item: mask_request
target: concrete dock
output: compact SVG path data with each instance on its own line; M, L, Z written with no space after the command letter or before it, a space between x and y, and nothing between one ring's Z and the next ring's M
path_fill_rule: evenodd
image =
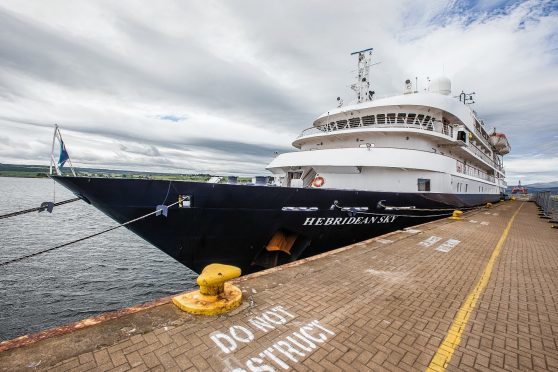
M244 303L231 313L214 317L189 315L177 309L168 298L0 344L0 371L39 369L58 371L233 370L238 372L282 370L343 371L384 370L394 371L427 370L558 370L558 233L546 220L538 218L536 204L509 200L492 208L466 213L462 221L441 220L386 235L295 263L240 278L232 282L243 290Z

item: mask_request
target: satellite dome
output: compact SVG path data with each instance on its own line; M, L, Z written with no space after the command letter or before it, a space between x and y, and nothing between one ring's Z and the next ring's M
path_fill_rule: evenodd
M451 93L451 83L450 79L444 76L441 76L430 81L429 91L432 93L436 93L446 95L450 95Z

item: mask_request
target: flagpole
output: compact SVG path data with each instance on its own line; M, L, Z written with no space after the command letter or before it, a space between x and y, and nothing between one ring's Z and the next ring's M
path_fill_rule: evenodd
M54 162L54 148L57 130L58 130L58 125L56 124L54 124L54 131L53 135L51 152L50 161L49 174L52 175L52 170Z

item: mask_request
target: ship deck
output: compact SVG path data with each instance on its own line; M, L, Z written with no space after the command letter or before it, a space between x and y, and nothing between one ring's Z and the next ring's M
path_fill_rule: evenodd
M536 204L510 200L492 208L466 213L463 221L440 220L386 235L277 268L239 278L235 282L244 292L244 303L231 313L215 317L195 316L181 312L167 298L10 341L0 344L0 370L10 371L32 368L58 371L224 370L250 371L250 367L268 365L277 370L406 370L557 370L558 365L558 233L546 220L538 218Z

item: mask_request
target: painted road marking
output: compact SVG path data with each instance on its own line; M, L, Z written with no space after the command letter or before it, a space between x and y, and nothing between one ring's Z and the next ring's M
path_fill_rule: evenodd
M443 238L436 236L432 236L420 242L417 245L424 247L429 247L435 244Z
M483 221L479 224L484 225L486 225L484 226L489 225L489 222L485 221L484 221Z
M448 239L448 240L436 248L436 251L444 252L445 253L449 252L451 250L460 243L460 241L455 239Z
M489 212L484 212L485 215L491 215L491 213Z
M225 369L235 372L260 371L275 371L278 367L285 370L298 363L336 335L329 327L316 320L308 321L304 323L298 322L288 323L297 316L279 305L250 318L242 325L233 325L224 330L212 332L209 337L220 351L216 354L227 368ZM282 332L281 339L272 341L272 345L263 346L260 352L256 351L249 355L244 355L241 360L234 355L236 351L253 342L259 337L277 329L288 327L294 325L295 329L288 333Z
M500 214L498 213L492 213L493 216L497 216Z
M410 229L406 228L405 230L404 228L404 232L415 234L419 233L422 231L420 230L414 229Z
M474 220L469 220L470 223L474 223L475 224L479 222L475 220Z
M511 218L501 236L479 280L474 288L468 295L463 305L458 311L451 325L447 335L435 354L426 370L429 371L445 371L455 351L461 342L461 338L470 316L474 310L477 302L488 283L495 263L498 257L511 228L513 221L524 204L522 203Z
M376 241L382 244L389 244L393 243L393 241L388 239L377 239Z

